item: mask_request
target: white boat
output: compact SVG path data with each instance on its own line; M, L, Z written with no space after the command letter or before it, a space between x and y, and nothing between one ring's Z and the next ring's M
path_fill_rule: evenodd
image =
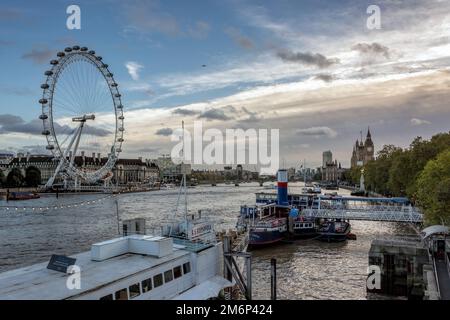
M181 242L174 238L148 235L131 235L93 244L90 251L70 256L76 260L74 265L78 267L79 273L69 274L47 269L47 262L0 273L0 300L58 300L62 299L87 300L119 300L176 299L199 300L217 297L221 290L233 284L221 276L223 267L220 263L223 252L221 243L213 244L204 244L187 241ZM73 278L79 276L79 287L74 286Z

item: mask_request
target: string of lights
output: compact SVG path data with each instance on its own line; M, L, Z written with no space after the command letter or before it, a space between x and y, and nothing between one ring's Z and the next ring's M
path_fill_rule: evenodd
M91 200L86 200L84 201L65 204L57 204L42 206L0 206L0 210L11 212L21 212L28 211L37 212L41 212L53 210L58 210L70 208L75 208L83 206L102 202L108 199L115 198L120 194L111 194L106 196L99 198Z

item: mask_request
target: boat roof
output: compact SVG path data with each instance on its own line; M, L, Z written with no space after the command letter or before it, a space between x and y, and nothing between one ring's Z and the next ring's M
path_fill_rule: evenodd
M211 278L194 287L175 297L174 296L174 300L205 300L211 297L217 296L217 292L226 287L233 286L231 285L235 284L220 276L215 276Z
M421 233L422 238L425 239L433 235L440 234L448 235L449 233L449 227L442 225L432 225L422 230Z
M68 274L47 269L48 262L41 263L26 267L0 273L0 299L25 300L31 300L35 299L44 300L60 300L73 298L81 294L102 286L168 262L190 254L190 251L185 249L183 245L174 244L170 253L161 257L131 253L127 253L112 257L102 261L92 261L91 251L85 252L69 256L76 259L75 264L81 268L81 289L75 289L71 290L67 288L66 283L69 276Z

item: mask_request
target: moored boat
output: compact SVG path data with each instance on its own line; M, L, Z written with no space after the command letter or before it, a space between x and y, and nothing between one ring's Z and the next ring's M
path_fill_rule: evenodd
M7 195L8 200L24 200L35 199L40 198L40 195L38 193L32 192L9 192Z
M291 235L295 238L305 239L312 238L317 236L317 226L315 222L315 219L311 218L307 218L302 216L300 216L292 220L292 228Z
M0 273L0 299L41 300L157 300L167 299L198 300L216 298L223 288L233 285L221 275L223 266L217 260L223 253L221 243L209 244L189 241L179 242L175 238L150 235L133 234L97 243L92 245L91 250L67 257L63 256L53 257L50 263L45 262L26 267ZM77 272L80 277L77 281Z
M265 220L261 220L254 224L249 227L249 248L261 247L269 244L273 244L282 240L286 234L287 228L286 218L270 218Z
M349 222L338 220L327 220L320 225L318 232L318 239L322 241L331 242L339 242L347 240L349 234L351 230L351 226Z

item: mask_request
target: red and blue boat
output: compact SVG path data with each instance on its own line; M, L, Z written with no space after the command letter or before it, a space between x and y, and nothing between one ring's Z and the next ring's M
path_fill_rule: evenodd
M7 195L7 199L10 200L27 200L40 198L40 196L38 193L32 192L9 192Z
M288 218L291 207L289 206L287 184L288 186L287 171L285 170L279 170L277 174L278 178L277 189L277 203L271 203L258 207L252 219L250 219L248 224L249 240L249 247L252 248L264 246L282 241L285 238L288 231Z

